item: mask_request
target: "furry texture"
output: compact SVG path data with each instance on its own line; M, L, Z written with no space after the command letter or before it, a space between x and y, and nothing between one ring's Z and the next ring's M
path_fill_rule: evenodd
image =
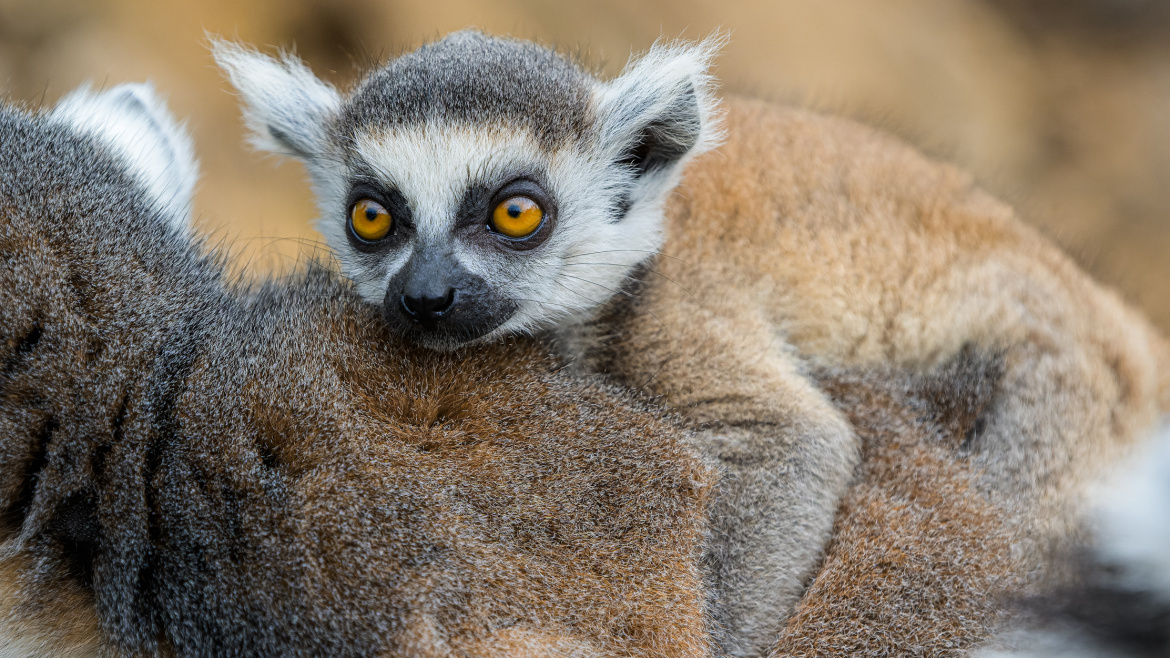
M60 100L51 113L51 118L83 132L116 151L115 156L125 165L151 198L154 206L161 209L175 229L185 232L189 228L193 193L198 177L198 168L191 139L181 124L177 122L149 84L122 84L105 91L94 92L87 85L75 90Z
M670 423L621 392L553 372L538 347L525 343L446 355L403 349L347 287L322 271L245 292L224 287L220 266L170 227L168 216L108 151L55 119L0 110L0 327L0 634L11 653L83 654L507 656L703 655L707 650L697 558L708 475Z
M984 658L1069 656L1130 658L1170 656L1170 559L1167 548L1170 544L1170 429L1164 429L1160 435L1114 475L1112 481L1101 487L1089 516L1091 542L1061 555L1058 577L1051 579L1044 593L1026 600L1022 608L1029 618L1029 628L996 639L997 648L979 653Z
M815 570L858 460L859 443L842 414L806 375L808 367L893 367L929 375L965 348L1003 356L1004 371L991 402L958 449L979 468L979 487L999 491L1039 527L1026 554L1065 531L1076 490L1096 462L1107 462L1149 429L1158 412L1170 405L1167 346L1145 322L955 170L934 163L885 137L846 122L745 101L727 103L726 144L690 163L718 135L708 67L713 45L656 49L604 84L561 61L543 77L533 66L556 55L529 45L462 32L386 65L341 103L340 118L324 122L337 136L307 162L322 192L322 229L363 296L397 318L397 269L410 270L412 260L441 254L492 292L463 299L495 321L451 334L401 331L422 343L443 347L551 326L564 355L584 370L605 372L627 385L651 391L695 423L701 450L722 470L706 561L713 578L710 600L720 649L734 655L758 655L771 645ZM484 215L460 215L480 186L491 191L517 175L530 176L555 198L556 220L546 240L521 253L483 249ZM382 185L403 197L404 233L370 255L341 240L355 181ZM518 100L537 93L558 94L554 113L514 111ZM502 51L513 53L514 84L500 73ZM592 88L591 116L576 99ZM667 205L662 204L686 165L687 174ZM476 77L485 79L465 88L448 80ZM590 315L614 297L618 300L597 318ZM272 61L255 55L258 72Z
M486 292L457 298L454 306L490 308L491 322L477 322L476 332L422 333L413 338L431 346L449 348L462 343L536 331L587 317L623 284L631 268L661 247L661 208L687 160L715 146L719 134L712 80L706 69L723 41L719 36L698 44L662 43L631 63L620 77L604 84L566 58L530 43L462 31L393 60L373 72L345 99L311 76L303 64L286 56L281 62L221 41L214 44L215 57L241 95L257 145L301 157L310 173L320 209L318 227L361 296L395 319L400 291L395 277L423 254L448 254L451 262L485 285ZM543 187L555 202L555 229L539 249L516 252L487 237L483 228L492 209L486 197L515 179L528 179ZM405 200L395 236L372 253L356 250L346 234L354 186L368 184ZM618 266L580 268L601 250ZM630 159L641 148L646 167L640 170ZM474 207L474 218L460 213Z
M979 487L980 466L962 456L962 443L987 411L1004 370L1002 359L967 349L929 375L915 376L883 369L868 371L820 371L816 378L855 427L864 448L858 479L843 501L825 559L772 650L773 656L960 656L991 635L1007 616L1001 604L1005 597L1027 583L1027 574L1038 565L1017 553L1033 520L1000 491Z
M288 155L306 157L320 152L326 140L324 121L336 113L341 99L331 86L318 80L304 64L294 56L285 53L279 60L255 58L254 53L224 41L215 40L211 43L216 60L240 93L245 107L245 119L252 132L253 144L258 148Z
M103 147L54 121L4 109L0 118L0 403L0 634L6 655L297 653L494 656L704 655L706 648L696 564L707 473L683 447L669 420L605 386L556 374L531 342L448 354L420 353L397 343L345 286L321 271L247 292L224 288L218 265L169 228L167 216ZM1024 581L1035 564L1028 534L1049 517L1020 486L987 486L991 458L975 451L1012 373L1011 351L992 352L972 343L933 367L855 366L814 370L812 379L855 428L863 446L858 481L845 495L824 560L773 650L778 655L955 655L988 636L1001 614L998 595ZM1056 465L1047 477L1068 478L1082 469ZM631 322L638 309L618 309Z
M774 640L772 620L784 617L808 581L819 541L826 539L841 480L831 479L849 455L823 430L834 416L803 372L809 367L894 368L929 374L966 349L1002 357L1004 371L986 408L956 451L976 469L976 489L997 491L1033 529L1014 549L1035 560L1051 538L1066 534L1084 482L1145 435L1170 403L1167 346L1146 321L1079 271L1066 257L1014 217L1011 210L974 187L969 178L863 126L758 102L728 101L726 141L720 149L693 162L668 209L664 253L595 325L572 337L565 352L593 356L579 363L660 395L699 426L705 451L719 462L723 473L712 517L715 535L710 558L718 578L711 595L722 618L757 620L740 629L750 655ZM774 560L761 560L765 546L782 547Z
M586 321L629 281L634 267L649 260L663 244L663 206L687 163L716 144L720 134L709 64L723 40L719 36L698 44L661 44L631 62L617 79L603 83L551 51L529 44L465 31L392 61L370 75L322 125L332 136L318 153L306 158L322 203L321 229L362 297L379 305L401 333L424 345L443 348ZM752 398L700 430L710 436L702 444L707 455L721 455L738 443L764 452L742 456L744 467L725 471L725 478L753 499L727 498L715 514L721 527L708 561L717 580L713 611L724 651L757 655L772 642L785 615L811 575L832 526L834 513L857 462L857 443L845 420L763 333L753 350L699 365L716 367L715 377L743 378L746 388L731 395ZM544 207L550 227L547 239L530 249L513 250L484 231L493 193L519 178L534 183L552 199ZM400 310L406 307L401 278L433 258L449 264L427 270L425 279L475 282L452 285L451 330L421 328ZM379 247L361 248L347 233L349 209L359 197L370 194L397 215L395 231ZM283 107L284 98L266 98L249 79L267 80L273 60L252 54L252 63L233 54L223 64L245 98L263 107L246 110L250 116L276 115L262 106ZM655 375L646 371L622 382L636 387ZM301 83L290 74L284 83L291 88ZM543 99L533 110L524 99ZM569 361L585 355L584 350L566 355ZM727 315L724 322L739 323L739 315ZM276 130L295 129L290 121Z
M582 138L590 131L590 100L593 78L573 63L536 44L517 40L492 38L471 30L456 33L395 59L365 78L346 101L334 127L343 139L371 131L429 124L436 126L501 123L534 135L541 146L551 150Z

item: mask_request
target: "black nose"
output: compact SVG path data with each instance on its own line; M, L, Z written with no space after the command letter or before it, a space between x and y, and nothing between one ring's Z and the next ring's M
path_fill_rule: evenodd
M450 287L443 296L431 296L424 294L413 296L405 294L401 296L401 303L403 311L411 318L423 323L432 323L438 319L452 306L455 296L455 290Z

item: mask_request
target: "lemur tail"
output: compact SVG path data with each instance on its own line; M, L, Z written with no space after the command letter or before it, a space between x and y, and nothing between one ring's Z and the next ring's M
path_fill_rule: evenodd
M1045 658L1068 655L1083 658L1170 656L1170 423L1166 423L1141 455L1102 495L1093 516L1094 543L1076 558L1077 582L1036 601L1037 629L999 639L1018 648L1012 651L982 651L979 658Z
M198 175L198 168L191 139L182 125L176 121L149 83L118 85L108 90L95 92L87 84L79 87L60 100L49 115L53 119L70 125L108 147L114 149L172 226L184 233L188 231L193 194Z
M1155 347L1155 351L1157 358L1160 382L1160 405L1162 413L1167 423L1170 423L1170 342L1158 338Z

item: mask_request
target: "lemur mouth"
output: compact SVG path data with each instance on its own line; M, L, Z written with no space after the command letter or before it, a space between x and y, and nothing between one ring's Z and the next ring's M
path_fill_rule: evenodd
M393 330L418 345L437 350L449 350L481 340L514 315L519 310L516 303L498 293L488 281L464 268L448 248L425 247L418 249L388 282L382 305L382 315Z
M492 303L483 304L484 300L472 298L462 299L458 292L452 291L445 295L428 300L411 299L401 295L392 297L388 294L383 307L383 317L394 330L408 340L422 347L438 351L448 351L483 341L498 327L509 319L517 309L516 304L502 300Z

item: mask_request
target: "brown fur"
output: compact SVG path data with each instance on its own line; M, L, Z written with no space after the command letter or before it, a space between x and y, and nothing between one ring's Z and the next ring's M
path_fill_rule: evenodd
M979 466L959 456L960 445L988 404L1001 372L997 360L981 359L968 350L933 376L908 380L892 372L826 373L819 381L849 417L863 442L863 461L856 482L839 509L834 536L815 580L801 599L772 653L777 656L847 655L852 656L914 655L919 656L957 656L990 636L1004 616L1002 603L1027 582L1028 569L1037 567L1013 552L1027 532L999 492L979 490Z
M1042 416L1078 434L1064 445L1050 446L1027 462L1039 470L1015 474L1019 487L1052 474L1063 482L1065 458L1109 449L1149 428L1158 411L1170 408L1170 357L1165 343L1142 317L1079 271L1066 257L1014 217L1010 209L975 188L966 174L933 162L888 137L853 123L751 101L729 102L726 145L691 165L669 215L669 238L639 301L619 319L621 341L608 343L604 367L615 372L656 373L650 386L685 409L702 408L696 384L730 393L738 383L714 378L706 364L687 367L707 353L694 345L729 347L714 352L749 354L748 365L759 360L757 327L767 330L763 340L788 342L808 363L838 366L899 365L928 372L969 344L988 352L1006 352L1009 378L1034 349L1064 389ZM1092 409L1076 408L1071 400L1092 401ZM998 445L1018 456L1024 445ZM623 366L615 354L633 361Z
M4 634L35 639L49 652L80 643L142 651L301 648L403 655L701 655L705 650L696 557L706 475L667 422L612 390L551 372L536 347L519 344L445 356L405 351L334 280L318 274L247 294L222 287L217 268L161 237L133 201L70 188L57 167L109 168L83 150L35 163L48 184L18 199L0 197L1 500L6 517ZM994 594L1017 578L1031 556L1019 527L1049 520L1098 456L1108 456L1137 435L1167 398L1164 348L1145 324L953 171L857 126L799 113L735 103L729 145L692 169L674 207L671 242L640 293L659 319L635 305L613 319L624 329L599 355L610 370L665 396L700 425L699 440L732 436L761 419L743 370L693 368L714 353L754 375L786 360L778 336L791 340L803 363L880 370L860 383L838 374L822 380L864 441L862 481L847 493L824 564L781 639L780 649L818 653L969 646L995 621ZM951 389L928 384L963 352L1002 360L1002 372L980 380L967 403ZM928 383L908 395L882 385L880 366L917 372ZM1069 433L998 436L1020 418ZM786 398L776 411L837 413L814 397L810 406ZM748 324L720 323L716 315L746 309ZM799 365L780 370L786 381L803 381ZM705 257L732 248L739 260ZM36 185L7 173L5 185ZM782 299L780 311L759 300Z
M806 375L808 365L865 368L879 365L928 373L969 345L982 354L1003 354L1006 373L961 451L981 464L983 485L1004 492L1042 525L1038 540L1062 533L1076 489L1094 462L1107 461L1147 429L1167 401L1167 348L1142 320L1080 273L1071 262L954 169L939 165L882 136L853 124L739 100L729 105L725 147L692 166L666 214L664 252L641 286L599 319L580 325L573 319L551 330L568 358L651 392L695 423L700 450L722 473L705 561L711 576L710 604L718 646L729 654L753 656L765 650L811 577L859 458L857 441L845 419ZM640 168L609 171L610 202L621 208L621 188L631 184L629 213L620 220L601 215L577 223L594 231L589 240L504 262L469 254L457 267L492 271L483 292L428 269L436 300L463 298L466 326L450 317L431 331L395 309L412 298L398 283L420 278L413 265L447 251L446 243L415 240L410 260L392 260L398 247L385 242L375 260L359 258L335 221L322 224L344 270L369 302L387 305L389 320L422 345L447 345L538 320L500 301L538 280L550 288L566 276L609 291L660 243L613 239L661 217L655 194L676 173L684 151L706 152L716 113L704 68L712 46L707 42L691 51L655 49L606 88L562 60L542 78L540 92L584 98L592 85L594 115L575 113L598 137L561 142L567 152L596 147L595 160L623 157L670 175L627 180ZM324 217L333 217L350 176L334 152L366 160L379 172L410 172L415 164L386 154L416 151L371 128L404 119L477 135L503 116L525 135L559 117L515 108L537 86L521 63L540 68L555 52L462 32L377 69L344 101L292 62L282 67L257 56L217 46L217 57L245 98L260 141L303 133L270 148L301 153L321 190ZM630 124L630 142L610 143L610 96L627 87L657 89L652 81L673 78L677 69L687 80L661 89L655 118L616 115ZM424 79L451 106L464 107L463 92L493 97L482 112L414 116L411 103L430 99ZM586 244L598 262L565 262L606 273L602 282L555 270L551 263ZM368 128L377 148L354 147L318 134L348 134ZM488 90L449 81L477 72L502 83ZM493 52L508 48L515 75L499 77ZM331 100L283 104L308 88ZM270 70L286 93L273 95L266 75L248 72ZM441 65L450 49L459 49L457 72ZM416 79L397 69L404 61L421 63ZM449 149L426 146L421 152L443 162ZM493 153L509 148L501 144L474 148ZM369 106L368 91L382 100ZM560 78L572 70L570 88Z
M387 341L353 302L321 297L339 289L286 282L257 299L256 327L215 350L218 363L197 358L176 407L176 437L184 437L153 480L164 530L208 524L205 557L215 563L213 619L244 609L278 621L299 605L303 632L322 632L315 613L354 624L342 639L350 651L377 637L378 621L403 616L386 650L395 655L533 656L702 655L703 645L692 556L694 495L703 493L702 473L671 440L660 420L603 389L547 375L538 352L525 343L452 355L416 355ZM924 654L968 646L985 636L995 613L995 594L1019 577L1018 564L1008 559L1005 515L969 484L974 467L954 456L959 444L985 408L1000 374L995 363L961 361L938 376L906 386L902 375L830 373L818 378L854 424L865 445L860 481L847 497L824 565L781 639L783 654L878 654L918 645ZM6 632L26 638L43 633L45 653L59 655L66 646L105 644L92 599L69 569L51 530L5 563L7 594ZM0 283L0 290L35 293L6 307L23 315L36 308L49 341L60 321L86 322L52 301L57 291L69 292L68 265L40 245L33 228L19 221L5 252L22 254ZM601 481L603 496L617 495L609 512L575 517L567 507L591 500L590 484ZM289 486L291 507L272 505L273 476ZM501 612L530 622L489 632ZM460 499L482 515L479 521L451 509ZM244 538L217 535L244 518ZM116 288L108 291L150 304L152 297ZM572 424L561 440L548 438L565 422ZM136 424L133 399L122 426ZM606 529L621 527L620 541L613 544ZM643 541L656 547L645 555L633 550ZM29 288L20 270L43 284ZM154 546L165 555L183 544ZM179 580L195 571L171 572ZM105 308L103 294L91 308Z
M1094 411L1073 410L1085 424L1067 450L1106 449L1112 438L1126 439L1150 427L1157 411L1170 408L1170 367L1170 350L1145 319L1093 282L1041 236L1018 221L1010 209L974 187L969 177L949 166L937 164L891 138L857 124L754 101L729 101L726 144L690 165L668 216L668 242L634 303L617 318L619 338L603 345L601 366L615 373L654 373L650 386L702 422L710 399L731 393L742 381L720 379L710 359L738 359L746 372L784 341L809 363L831 366L899 365L926 371L952 358L967 344L988 352L1007 351L1011 372L1015 350L1026 346L1054 356L1054 374L1068 375L1072 395L1095 401ZM1062 464L1039 461L1037 477ZM1045 415L1061 425L1075 426L1052 410Z
M219 267L161 224L110 160L42 119L0 109L0 512L0 639L35 654L65 655L71 648L132 654L233 655L558 656L702 655L707 651L698 565L708 473L690 453L674 423L620 391L555 372L540 347L525 342L445 355L404 348L334 276L318 271L251 291L225 287Z
M1151 428L1160 411L1170 409L1170 351L1145 320L1083 274L1060 252L954 168L933 162L894 140L857 124L757 102L737 100L727 103L726 144L690 165L668 213L668 241L639 289L568 346L593 353L593 367L654 393L698 424L702 449L719 462L723 476L713 512L714 605L718 620L746 620L721 642L749 655L765 644L810 576L854 461L839 431L840 421L802 372L809 367L895 367L928 374L967 348L1004 358L1004 378L960 454L980 467L978 487L996 489L1036 526L1030 553L1066 530L1078 489L1099 465L1115 457Z

